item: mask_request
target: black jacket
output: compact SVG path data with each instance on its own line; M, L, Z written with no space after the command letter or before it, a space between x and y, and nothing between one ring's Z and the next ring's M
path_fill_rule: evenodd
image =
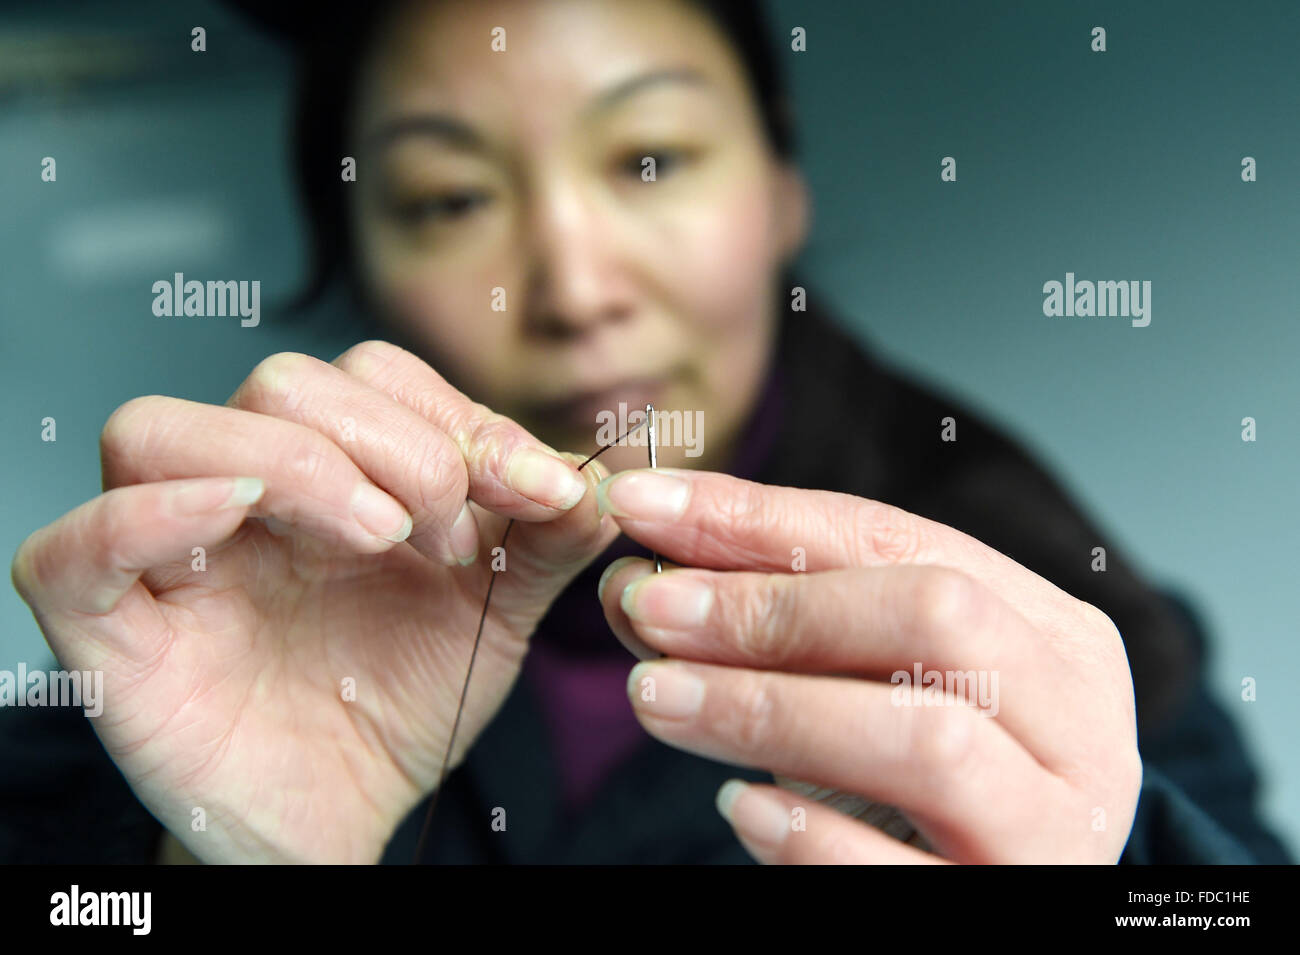
M776 356L780 401L757 412L781 416L775 447L757 474L764 483L839 491L881 500L963 530L1107 613L1124 637L1134 680L1144 777L1135 823L1121 863L1292 862L1287 851L1256 814L1257 777L1234 725L1208 694L1204 679L1204 637L1189 606L1145 583L1024 451L963 406L932 388L922 388L874 360L810 304L810 311L786 316ZM463 764L449 779L439 805L424 862L743 863L752 861L712 805L717 788L730 776L770 782L763 772L724 766L670 748L650 738L614 771L587 810L572 818L562 809L559 778L532 687L522 678ZM133 795L78 710L50 708L0 710L0 861L145 862L153 860L161 828ZM410 862L426 806L422 804L398 829L383 861ZM568 591L594 601L595 580L607 561L599 560ZM495 832L489 823L494 806L509 807L507 831ZM940 441L941 418L956 418L958 441ZM1106 546L1107 571L1092 572L1092 548Z

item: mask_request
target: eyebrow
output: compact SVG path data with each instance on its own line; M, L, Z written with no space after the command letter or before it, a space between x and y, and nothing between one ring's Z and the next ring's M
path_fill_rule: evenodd
M634 76L617 84L600 95L585 111L592 114L608 111L627 99L649 88L665 84L684 84L703 87L712 85L702 73L692 69L680 68L654 71Z
M411 136L421 136L443 140L449 145L468 150L486 151L487 147L483 139L469 124L444 114L409 114L386 122L365 139L368 147L375 149L381 149L404 137Z
M385 123L367 137L366 144L373 149L381 149L406 136L421 136L439 139L451 146L470 151L487 152L490 148L481 135L470 125L464 121L442 113L422 113L401 116ZM647 89L666 84L682 84L704 87L711 85L706 77L697 71L683 68L659 70L637 75L620 82L600 94L583 112L589 115L605 113Z

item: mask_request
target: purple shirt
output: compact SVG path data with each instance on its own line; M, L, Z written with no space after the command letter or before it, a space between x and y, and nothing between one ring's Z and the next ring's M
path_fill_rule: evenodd
M609 773L650 738L636 719L625 691L628 675L636 661L611 633L595 592L603 570L617 558L630 555L650 556L645 548L622 535L560 594L534 635L522 671L538 700L553 745L566 811L579 812L590 802ZM781 373L775 361L756 406L742 433L733 462L726 473L753 480L774 447L783 406Z

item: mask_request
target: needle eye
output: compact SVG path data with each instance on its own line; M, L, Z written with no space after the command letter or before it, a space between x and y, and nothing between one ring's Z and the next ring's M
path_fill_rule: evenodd
M657 468L657 433L654 406L648 403L646 407L646 420L648 427L648 436L649 462L651 468ZM662 561L657 553L652 552L655 564L656 573L662 573Z

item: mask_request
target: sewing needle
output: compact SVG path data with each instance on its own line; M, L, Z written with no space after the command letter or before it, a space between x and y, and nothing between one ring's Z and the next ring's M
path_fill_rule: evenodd
M649 464L652 469L657 468L657 456L656 452L657 442L657 435L654 406L647 403L646 412L648 428ZM662 573L662 563L658 554L652 551L655 563L656 573Z

